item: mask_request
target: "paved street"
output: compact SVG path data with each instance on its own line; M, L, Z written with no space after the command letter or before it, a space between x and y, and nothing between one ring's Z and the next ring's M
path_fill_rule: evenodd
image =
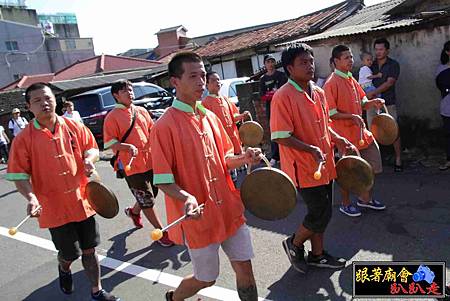
M402 173L394 174L388 166L376 185L376 196L386 202L388 209L384 212L363 211L363 216L359 218L349 218L339 213L335 204L332 220L326 234L326 249L351 261L358 260L370 261L393 260L450 261L450 172L441 172L434 168L427 169L418 165L412 165ZM118 216L110 220L97 217L100 227L102 242L98 251L102 258L103 286L125 300L163 300L164 292L178 283L182 277L192 272L189 256L184 247L165 249L152 242L149 235L152 230L147 221L144 229L133 229L131 222L123 213L123 209L134 202L124 180L115 179L107 162L102 161L96 165L104 183L110 187L119 197L121 210ZM0 213L0 251L2 255L0 274L0 300L89 300L87 281L79 260L74 264L73 269L76 290L72 296L64 296L58 289L56 254L52 248L48 231L39 229L35 220L28 221L21 229L21 233L12 238L7 233L8 228L16 225L25 215L25 201L16 190L14 185L4 179L6 170L5 165L0 165L0 201L3 209ZM295 300L350 300L352 292L351 265L341 271L318 269L311 269L305 277L292 270L281 246L282 239L294 232L305 212L304 204L300 200L294 212L285 220L273 222L260 220L247 213L248 223L251 229L256 257L253 262L260 297L270 300L284 301ZM205 291L190 300L235 300L236 296L233 273L222 252L221 274L214 288ZM165 221L163 198L158 195L157 209ZM447 268L447 279L450 279L450 269Z

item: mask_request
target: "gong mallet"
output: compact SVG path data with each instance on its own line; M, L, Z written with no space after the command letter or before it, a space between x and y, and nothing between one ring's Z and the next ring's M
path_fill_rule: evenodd
M132 157L129 162L125 167L125 171L127 171L127 172L131 170L131 165L135 157Z
M324 161L321 161L319 164L319 165L315 173L314 174L314 179L316 180L320 180L322 175L321 172L321 170L323 166Z
M35 208L36 209L32 211L31 214L28 215L15 227L10 228L8 232L11 236L15 235L18 231L19 227L20 227L35 213L40 209L41 209L41 205L39 205L39 206Z
M364 126L361 126L360 135L360 140L358 142L359 146L363 146L365 142L364 143L363 136Z
M204 207L204 204L202 204L200 205L189 213L189 215L187 214L184 215L170 224L166 226L161 229L155 229L151 232L151 236L152 240L156 241L162 238L163 236L163 232L167 231L170 228L176 225L182 221L189 217L190 214L192 214L201 209Z

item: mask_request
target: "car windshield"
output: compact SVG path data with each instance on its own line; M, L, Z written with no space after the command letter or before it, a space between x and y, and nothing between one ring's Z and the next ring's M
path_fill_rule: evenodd
M85 95L81 95L70 99L74 104L74 106L75 110L79 112L82 117L90 116L91 115L100 112L101 108L98 95L96 94L89 94Z
M243 83L243 81L235 81L231 83L229 89L229 93L228 97L235 97L237 96L236 85Z
M164 96L163 92L165 91L156 87L150 86L136 86L138 87L134 87L135 99L136 100L138 100L144 98L153 98L160 97Z

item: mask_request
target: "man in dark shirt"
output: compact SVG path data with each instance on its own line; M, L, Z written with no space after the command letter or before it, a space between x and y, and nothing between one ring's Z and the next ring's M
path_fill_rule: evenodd
M398 62L388 56L389 54L390 44L385 38L382 38L375 40L374 45L376 59L371 68L374 75L380 73L382 74L381 78L376 78L372 80L373 84L376 88L376 90L367 93L367 97L370 99L380 95L384 99L390 115L397 119L397 103L395 85L400 73L400 67ZM395 152L395 164L394 171L399 172L403 171L401 156L401 142L400 135L393 145ZM374 115L374 112L368 112L367 116L369 127L370 128L372 119Z
M260 79L260 92L261 100L266 102L266 109L267 115L270 124L270 107L272 98L276 90L278 89L287 82L287 77L284 72L279 71L275 69L276 62L275 57L269 54L264 57L264 64L267 71ZM273 165L280 160L278 145L276 142L271 142L271 148L272 152L271 163Z

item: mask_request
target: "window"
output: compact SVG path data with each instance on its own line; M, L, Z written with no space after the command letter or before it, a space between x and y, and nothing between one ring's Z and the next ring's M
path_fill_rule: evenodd
M69 39L71 40L65 40L66 48L69 49L76 49L76 44L75 40Z
M18 43L17 41L5 41L6 49L9 51L15 51L19 50Z
M244 83L244 81L235 81L230 84L230 85L228 97L235 97L237 96L237 92L236 85Z
M115 99L114 98L111 93L111 92L108 91L108 92L102 95L103 103L104 107L114 106L116 103Z

